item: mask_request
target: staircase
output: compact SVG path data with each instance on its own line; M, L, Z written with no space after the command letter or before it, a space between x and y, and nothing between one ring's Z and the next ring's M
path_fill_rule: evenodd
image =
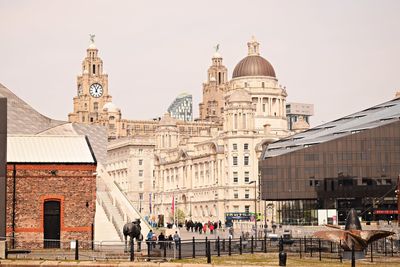
M150 229L152 229L148 223L130 202L126 196L114 182L112 179L101 165L98 165L97 188L97 202L103 209L109 222L112 224L118 234L119 239L122 241L124 240L123 232L122 232L124 224L128 222L131 222L137 219L141 220L142 235L146 236Z

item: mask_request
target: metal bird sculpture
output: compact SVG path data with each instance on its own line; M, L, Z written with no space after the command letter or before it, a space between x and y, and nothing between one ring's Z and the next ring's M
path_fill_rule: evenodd
M346 220L345 229L343 230L335 226L331 225L326 225L327 227L336 228L336 230L328 231L319 231L314 233L314 236L325 240L329 240L333 242L340 243L342 248L346 251L351 251L353 246L355 251L362 251L372 242L385 237L395 234L394 232L381 230L362 230L361 224L356 211L353 209L351 209L348 214Z

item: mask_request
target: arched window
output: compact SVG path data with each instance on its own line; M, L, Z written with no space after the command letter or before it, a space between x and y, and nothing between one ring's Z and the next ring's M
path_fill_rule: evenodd
M97 65L93 64L93 74L96 74L96 66Z

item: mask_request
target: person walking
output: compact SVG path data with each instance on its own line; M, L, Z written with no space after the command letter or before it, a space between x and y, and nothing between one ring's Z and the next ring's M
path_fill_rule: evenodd
M164 248L165 244L165 234L164 236L163 232L161 232L158 237L159 248L162 249Z
M176 249L178 249L180 237L177 231L175 231L175 233L173 237L173 241L174 239Z
M151 245L153 241L153 235L154 235L152 230L150 230L147 235L146 238L146 240L147 246L151 248Z

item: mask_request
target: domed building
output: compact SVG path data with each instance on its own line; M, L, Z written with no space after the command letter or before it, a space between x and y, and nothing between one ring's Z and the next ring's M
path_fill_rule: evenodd
M114 105L108 91L108 76L103 71L103 62L98 56L94 44L87 49L87 55L83 62L82 73L77 79L78 93L74 100L74 111L68 116L71 122L95 123L107 127L110 142L108 148L107 173L109 179L114 180L144 216L149 216L153 222L173 222L174 212L180 210L186 220L201 221L227 221L233 213L239 220L248 221L250 226L250 217L263 210L267 202L255 201L259 195L259 179L258 160L266 145L290 134L286 118L286 90L279 85L276 73L271 63L260 55L259 43L253 38L248 44L248 55L235 66L230 81L218 44L211 58L211 65L207 71L207 79L202 85L203 100L199 105L199 119L194 121L185 121L172 118L169 114L150 120L130 120L121 118L121 110ZM305 126L299 125L301 129Z
M204 135L181 136L174 127L169 133L164 122L169 116L165 116L160 122L157 132L157 140L155 148L155 185L156 191L154 203L154 210L156 214L166 215L165 220L172 222L173 218L171 199L174 199L174 207L187 215L186 219L196 221L226 221L235 214L237 219L250 222L249 218L264 209L265 202L259 201L255 206L255 200L258 195L258 160L264 147L268 144L290 134L286 119L285 106L287 93L284 88L279 86L275 71L271 63L259 54L259 43L253 38L248 44L248 55L238 63L234 69L231 80L227 80L227 69L222 63L223 58L217 50L212 57L212 63L207 72L207 80L203 85L203 101L199 104L200 120L214 123L214 128ZM165 140L174 144L176 135L178 144L167 148Z
M248 47L248 55L239 62L235 67L232 75L232 79L229 83L227 95L238 89L244 89L249 92L252 102L256 106L255 119L255 129L260 132L263 131L264 126L266 123L270 124L270 130L278 135L288 135L285 107L287 94L286 90L279 85L277 80L275 71L271 63L260 55L259 48L259 44L253 36L251 41L247 43Z

